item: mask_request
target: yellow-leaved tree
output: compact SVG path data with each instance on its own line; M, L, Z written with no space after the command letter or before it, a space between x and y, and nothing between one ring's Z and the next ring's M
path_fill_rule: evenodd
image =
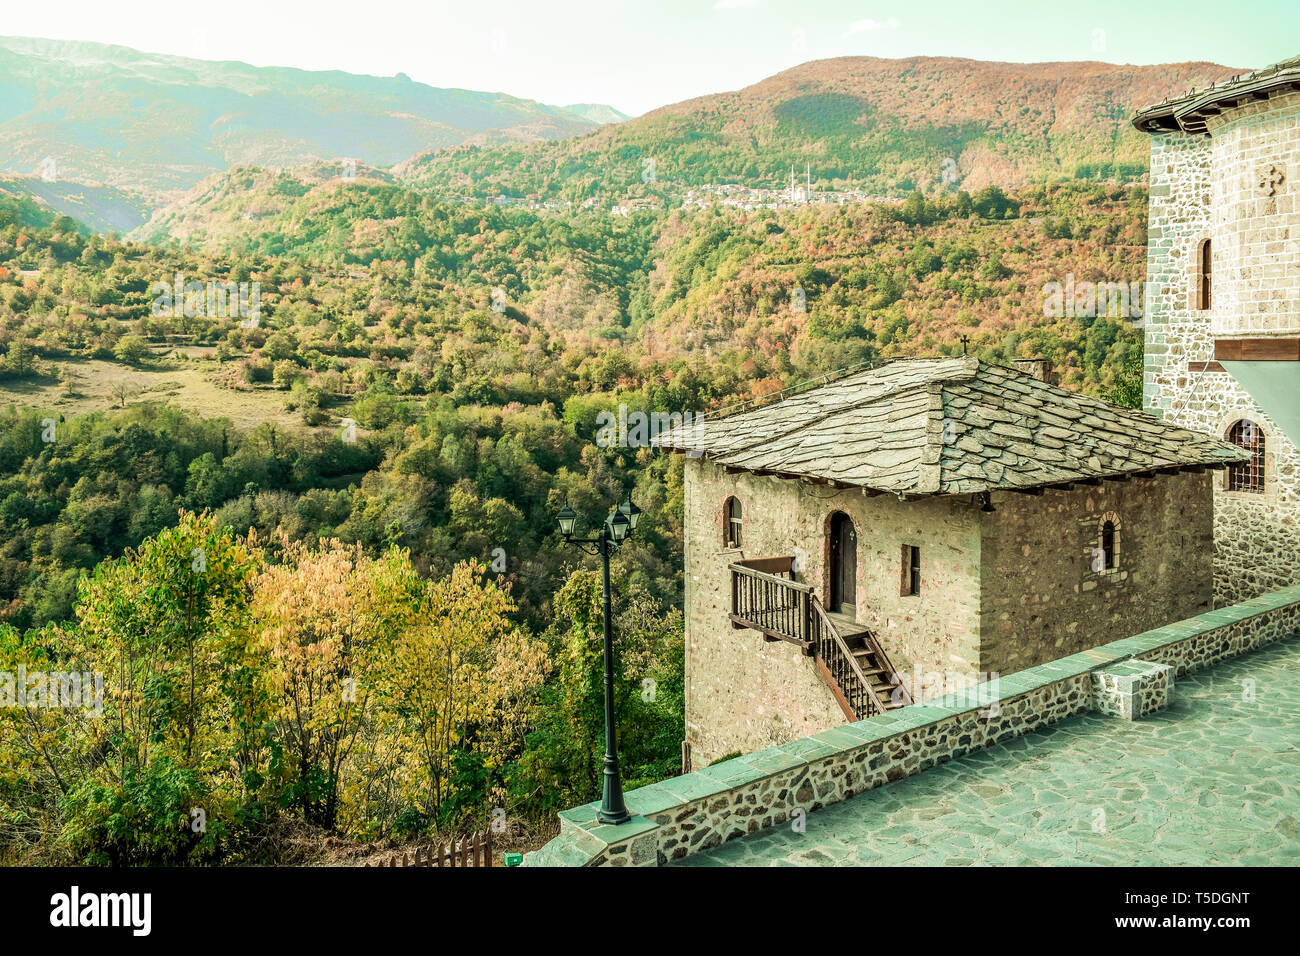
M543 643L528 636L509 619L515 607L507 591L490 578L481 562L458 563L448 577L427 584L416 622L397 633L381 682L387 710L399 716L397 730L406 756L405 794L427 821L449 822L446 811L461 786L480 786L520 751L536 698L550 667ZM457 773L468 763L480 771L479 775Z
M272 698L275 735L283 747L286 803L299 809L308 822L334 829L340 809L341 778L351 770L354 754L378 746L371 729L375 668L384 663L395 632L411 623L424 587L406 555L392 553L377 562L367 557L360 546L331 540L314 550L283 538L280 543L281 563L266 567L256 580L250 611L259 647L270 662L268 680Z

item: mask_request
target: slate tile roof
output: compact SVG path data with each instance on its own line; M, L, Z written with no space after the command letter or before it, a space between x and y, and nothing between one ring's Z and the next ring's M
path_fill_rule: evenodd
M1300 89L1300 56L1295 56L1260 70L1238 75L1212 84L1209 88L1191 91L1186 94L1140 110L1132 117L1132 124L1141 132L1155 133L1179 130L1186 133L1203 134L1207 131L1206 120L1224 110Z
M1046 383L1016 369L981 362L976 358L899 359L763 405L683 424L655 438L657 448L702 456L725 467L795 478L823 479L846 485L910 495L971 493L992 490L1026 489L1081 480L1192 466L1223 467L1250 457L1232 444L1167 423L1150 415Z

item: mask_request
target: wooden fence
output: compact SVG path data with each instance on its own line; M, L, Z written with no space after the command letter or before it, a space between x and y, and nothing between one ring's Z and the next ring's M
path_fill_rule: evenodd
M413 855L406 853L390 858L389 862L376 865L380 867L489 867L493 866L492 847L492 832L477 833L459 840L453 839L448 843L439 842L433 846L416 848ZM367 862L366 867L373 865Z

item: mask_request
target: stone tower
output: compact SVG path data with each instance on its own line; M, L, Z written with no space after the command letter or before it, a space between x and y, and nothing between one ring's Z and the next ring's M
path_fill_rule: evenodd
M1182 425L1232 441L1252 452L1252 460L1215 478L1215 600L1220 605L1237 602L1300 581L1300 289L1300 61L1299 57L1255 73L1238 76L1137 113L1133 125L1151 135L1146 351L1143 404L1147 411Z

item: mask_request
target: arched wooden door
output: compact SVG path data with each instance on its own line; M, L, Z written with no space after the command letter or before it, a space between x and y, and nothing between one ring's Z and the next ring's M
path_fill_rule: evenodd
M856 531L850 518L842 512L835 512L831 517L829 530L830 538L830 598L829 609L832 613L856 614L856 591L857 545Z

